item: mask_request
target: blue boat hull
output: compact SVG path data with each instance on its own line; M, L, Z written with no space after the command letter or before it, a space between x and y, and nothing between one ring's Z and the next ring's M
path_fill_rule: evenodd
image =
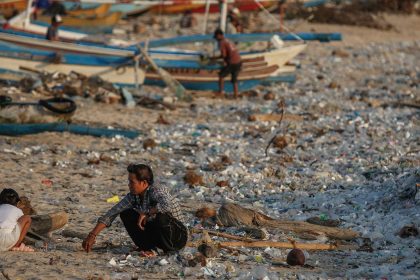
M187 36L178 36L180 37L162 39L152 40L148 43L149 48L153 48L183 44L193 43L198 42L214 42L213 36L209 35L191 35ZM296 36L292 34L276 33L253 33L249 34L227 34L226 37L230 40L236 42L248 42L269 41L274 35L278 35L282 40L287 41L295 41L299 40ZM317 41L324 42L337 41L341 41L342 37L341 33L318 33L303 32L295 34L300 38L305 41ZM135 44L132 48L136 48Z
M131 58L124 57L108 56L98 56L77 54L67 53L60 53L60 59L61 63L66 64L82 65L101 66L118 66L126 64L133 64ZM22 59L26 59L36 61L53 62L57 56L56 52L40 50L36 50L23 47L8 43L4 43L0 41L0 56L12 58Z
M142 9L142 6L131 4L126 3L124 4L113 4L109 10L109 12L121 12L125 17L128 13L129 14L138 10ZM76 8L80 5L81 9L92 9L96 8L101 4L89 3L82 3L76 4L73 2L63 2L64 5L67 10L71 10Z
M184 82L180 81L184 88L188 90L205 91L218 91L219 89L218 85L218 81L206 82ZM244 91L249 90L260 84L261 84L261 80L246 80L244 81L239 81L238 84L239 91ZM160 80L150 79L146 78L144 83L147 85L164 87L166 86L164 82ZM224 85L224 92L233 92L233 86L230 80L226 79Z
M88 34L96 34L101 33L112 34L113 30L113 26L101 26L103 27L84 25L86 26L81 26L80 28L76 27L62 26L60 26L61 31L62 30L74 32L80 32ZM47 27L51 24L40 21L30 21L33 23L41 26L45 26Z

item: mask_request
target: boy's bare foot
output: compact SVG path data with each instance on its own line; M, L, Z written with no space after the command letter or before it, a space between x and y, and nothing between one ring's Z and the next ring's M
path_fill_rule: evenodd
M35 250L31 247L24 245L26 244L21 243L20 246L16 247L14 247L11 249L9 250L11 251L28 252L34 252Z
M156 252L152 250L153 251L140 251L139 255L142 257L152 258L157 256L157 253Z

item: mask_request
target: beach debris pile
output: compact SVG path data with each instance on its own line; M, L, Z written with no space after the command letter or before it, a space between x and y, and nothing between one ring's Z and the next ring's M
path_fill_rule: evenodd
M401 13L410 14L418 12L415 7L415 1L411 0L366 0L359 0L357 1L339 1L336 3L330 0L328 4L324 4L309 8L307 8L302 5L288 5L287 14L288 18L309 18L310 22L319 23L337 24L361 26L383 30L390 30L394 28L384 17L381 13L385 12L394 13Z
M88 76L72 71L69 75L59 72L52 73L45 71L40 71L28 68L24 68L23 70L31 72L31 74L25 75L17 81L13 81L4 79L0 76L0 82L10 86L4 93L10 97L19 93L31 93L35 96L64 96L72 98L76 97L91 98L97 102L111 104L124 103L127 107L131 108L137 105L156 110L176 110L177 106L174 103L175 99L170 97L162 97L162 89L158 88L154 88L151 94L146 90L123 88L117 86L104 80L97 76ZM162 118L160 122L165 122Z
M27 76L20 81L21 89L25 92L35 91L40 94L45 95L51 95L60 96L65 95L70 97L74 96L89 97L93 97L97 101L110 104L121 102L121 97L118 88L114 87L114 85L104 80L97 76L87 77L87 76L73 71L67 75L60 72L56 72L52 73L44 71L32 70L36 75Z

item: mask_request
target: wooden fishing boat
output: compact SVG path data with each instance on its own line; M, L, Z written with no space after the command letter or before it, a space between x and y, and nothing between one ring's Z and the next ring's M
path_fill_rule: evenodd
M154 59L159 66L164 67L171 67L174 65L182 66L186 68L221 68L217 65L209 65L203 64L200 60L200 52L191 52L172 49L170 50L158 49L148 51L153 60ZM280 70L284 65L295 57L305 49L307 45L305 44L299 44L284 47L283 48L257 52L247 52L241 53L242 58L245 63L254 59L260 59L266 62L268 67L269 66L277 65ZM279 73L275 72L271 75L276 75Z
M120 86L124 86L133 87L137 81L144 81L142 82L147 85L165 86L164 82L156 72L150 71L144 72L138 71L138 80L135 78L136 73L133 66L129 64L121 65L117 67L113 66L102 66L80 65L57 63L46 63L45 60L41 61L31 61L29 56L25 60L14 58L0 57L0 64L5 68L10 70L19 71L21 66L32 68L41 71L69 73L73 71L88 76L99 76L105 80ZM166 70L188 90L218 90L218 70L200 70L177 68L171 68ZM238 84L241 91L251 89L259 84L277 70L277 66L266 67L266 66L243 70L238 78ZM233 91L231 83L225 83L225 91L229 92ZM3 51L0 51L0 56L6 55ZM20 54L19 57L25 57ZM41 56L35 55L39 58Z
M149 11L156 14L181 14L187 11L200 8L204 6L204 4L191 4L185 3L185 1L180 0L179 3L180 1L179 5L177 2L179 1L172 1L175 3L170 5L164 4L158 4L150 8Z
M111 13L102 17L85 18L81 18L70 16L62 16L63 20L63 23L60 29L71 31L72 30L80 30L87 33L111 33L114 26L117 24L120 19L122 14L118 12L114 12L116 13ZM40 15L34 22L41 25L46 25L48 26L51 22L51 16L45 15Z
M232 4L231 5L239 9L239 11L244 12L258 11L259 10L263 7L266 9L273 7L276 3L275 1L269 1L259 2L260 6L253 0L237 0ZM220 13L220 8L218 4L212 4L209 9L209 13ZM194 13L205 13L205 5L201 5L203 6L190 10Z
M4 33L0 33L0 41L6 42L29 49L34 49L50 51L70 54L91 55L86 61L75 62L84 64L89 63L95 64L102 63L121 63L124 58L130 58L135 56L136 50L130 50L100 47L85 45L79 45L63 42L55 42L42 39L31 38ZM200 52L195 52L179 50L150 50L149 53L159 67L169 68L219 70L221 66L217 63L213 64L204 64L200 59ZM277 66L277 69L281 69L285 64L304 50L307 44L299 44L281 48L259 52L242 53L245 68L251 65L255 66L255 61L263 62L270 66ZM271 75L275 77L278 73L275 70ZM73 60L79 58L75 56ZM99 63L97 58L100 57Z
M83 45L79 45L71 43L56 41L52 41L41 39L19 36L11 34L4 33L0 33L0 41L20 46L29 50L34 49L66 53L85 55L107 56L111 59L116 57L123 58L121 57L130 58L134 57L135 52L128 50L112 48L107 48L95 46Z
M164 69L169 72L171 76L181 83L185 89L192 90L205 90L218 91L218 69L213 70L197 69L173 68ZM271 75L278 70L278 66L262 66L258 67L249 67L241 71L238 77L238 86L240 91L248 90L260 84L263 80ZM163 82L158 74L154 72L147 72L145 82L146 85L151 85L164 86ZM225 83L224 88L225 92L233 92L233 87L231 83Z
M131 49L119 49L94 46L80 45L70 43L49 41L44 39L39 39L14 35L5 33L0 33L0 41L4 42L2 47L5 52L9 51L21 51L19 58L27 58L32 59L32 56L38 56L43 55L42 61L52 63L59 52L59 63L65 65L70 64L80 66L105 67L110 65L114 66L118 66L120 73L124 73L126 68L134 72L132 58L139 52ZM178 80L188 89L200 90L198 89L213 90L218 87L218 71L220 71L220 65L204 65L200 63L200 57L198 52L179 52L161 51L156 53L149 51L156 63L172 74L174 78ZM260 52L243 53L243 69L239 78L241 90L247 89L261 82L261 80L269 76L276 76L280 72L281 67L303 50L307 45L301 44L282 48ZM162 80L155 73L148 71L145 75L145 83L162 85ZM48 53L38 54L34 54L34 50L40 50Z
M121 12L123 17L134 15L140 15L148 11L153 5L154 4L144 4L140 5L127 3L122 3L124 4L111 4L110 8L109 8L108 12ZM63 2L63 3L67 10L72 10L76 7L83 9L94 9L104 4L86 3L82 1L81 1L76 4L74 3L76 2L67 1L65 2Z
M201 3L197 3L194 1L177 0L173 0L168 3L161 3L154 6L150 9L151 12L161 14L178 14L183 13L187 11L191 11L193 13L205 13L205 2ZM274 1L259 2L259 4L252 0L237 0L232 3L228 3L237 8L242 12L257 11L262 7L269 8L277 3ZM219 4L211 3L209 9L209 13L219 13L220 9Z
M1 67L11 70L18 71L21 65L39 70L44 70L50 72L58 71L67 74L73 71L80 73L87 76L99 76L112 83L129 84L142 83L144 79L144 71L135 67L133 58L135 53L131 51L108 48L103 48L92 46L84 46L68 43L50 41L43 39L28 38L7 34L0 34L0 63Z
M23 58L13 57L9 52L0 51L0 64L2 68L15 71L19 71L21 66L27 67L41 71L56 72L61 72L69 75L72 72L76 72L88 76L99 76L103 79L114 84L124 86L134 86L137 82L141 84L145 80L144 71L140 70L136 71L132 63L129 65L112 65L106 66L84 65L57 63L50 62L54 57L37 54L30 55L19 53L19 56ZM34 60L35 58L42 59L38 61Z
M86 9L81 8L79 9L67 10L67 14L73 17L84 18L101 18L105 16L109 11L111 7L111 4L102 4L94 8Z
M295 35L291 34L277 33L263 33L241 34L229 34L225 37L235 42L246 42L269 41L272 36L277 35L284 41L288 41L299 40L299 38L306 41L317 40L322 42L337 41L342 39L340 33L316 33L302 32ZM44 38L47 31L47 25L42 23L42 25L25 21L26 15L26 11L9 20L7 28L0 28L0 32L10 33L28 37ZM107 45L112 47L116 46L121 47L127 47L136 48L138 42L131 42L123 40L119 40L113 39L108 42L93 42L88 38L89 34L83 33L75 31L71 31L60 28L58 32L61 41L70 42L76 42L80 44L90 44L94 43L102 46ZM151 40L149 43L149 48L154 48L192 43L200 42L204 43L209 42L214 42L213 36L208 35L190 35L186 36L180 36L171 38Z
M4 16L7 20L8 19L14 16L18 13L26 9L27 5L27 1L25 0L0 0L0 14Z
M8 23L1 28L1 32L4 32L13 34L17 34L22 36L40 38L44 39L47 33L48 28L45 24L43 25L32 23L27 19L27 11L25 11L20 14L14 17L8 21ZM79 41L87 38L88 34L77 32L67 31L59 28L58 33L59 36L62 41ZM34 12L31 8L30 13Z
M17 71L22 66L51 72L58 71L68 74L73 71L89 76L99 76L110 82L126 86L132 86L137 82L142 81L146 84L155 85L164 85L161 77L156 73L149 70L145 72L138 69L134 66L133 56L127 51L116 50L96 47L82 46L68 43L56 42L42 42L47 40L32 39L25 43L23 39L12 40L14 35L6 34L0 34L0 64L4 68ZM218 69L190 69L183 67L164 68L187 89L198 90L216 90L218 86ZM257 85L265 78L279 70L277 65L268 66L266 62L259 58L245 63L239 78L239 90L247 90ZM232 88L230 83L226 83L225 90L230 92ZM119 51L121 55L117 57ZM95 49L96 54L92 53Z

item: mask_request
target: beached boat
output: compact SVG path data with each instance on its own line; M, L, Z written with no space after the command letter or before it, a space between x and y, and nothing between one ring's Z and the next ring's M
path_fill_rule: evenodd
M174 0L166 3L160 3L150 8L150 12L161 14L178 14L183 13L187 11L191 11L193 13L205 13L205 1L202 3L196 3L196 1ZM277 3L274 1L269 1L256 3L255 1L251 0L237 0L232 3L228 3L237 8L242 12L256 11L262 8L260 7L269 8ZM212 3L209 7L209 13L220 13L220 9L219 4Z
M146 72L138 71L138 75L137 82L135 77L136 73L132 64L125 64L118 66L114 65L110 66L103 66L81 65L58 63L51 63L54 58L52 55L43 56L37 52L32 54L26 55L18 54L19 58L10 58L10 55L4 52L0 46L0 56L8 55L9 57L0 57L0 63L2 67L10 70L19 71L21 66L27 67L41 71L70 73L73 71L88 76L99 76L104 79L119 86L133 87L139 80L143 80L145 85L165 86L164 82L156 72L150 71ZM188 90L203 90L205 91L218 89L218 70L201 70L178 68L165 69ZM277 66L266 67L262 66L242 71L238 78L239 90L248 90L258 85L265 79L277 70ZM230 92L233 90L231 83L225 83L225 91ZM44 59L40 61L30 60L35 57Z
M124 86L133 86L138 82L141 84L144 80L144 72L140 68L137 72L132 63L117 65L119 64L101 65L103 66L57 63L53 63L55 55L54 53L30 52L14 52L18 55L13 56L11 51L6 52L0 47L0 64L2 68L15 71L19 71L21 67L27 67L41 71L54 72L61 72L69 75L72 72L76 72L88 76L99 76L103 79L114 84ZM87 56L83 58L89 58ZM35 60L36 57L39 60Z
M4 33L0 33L0 41L20 46L29 50L34 49L52 51L63 53L86 55L105 56L109 57L109 59L125 57L126 58L130 58L134 57L135 53L134 51L121 49L111 48L106 48L97 46L85 45L80 45L71 43L56 41L51 41L44 39L33 38Z
M116 13L111 13L102 17L84 18L75 17L71 16L62 16L63 22L61 29L70 31L75 30L79 30L86 33L111 33L115 25L117 24L121 17L121 13L115 12ZM46 26L50 25L51 21L51 16L45 15L39 15L34 23Z
M18 13L26 9L27 5L27 1L25 0L0 0L0 15L8 19L14 16Z
M266 9L273 7L276 3L276 1L270 1L258 2L259 4L255 3L257 2L253 0L237 0L232 4L230 4L242 12L246 12L257 11L261 9L262 6ZM209 13L220 13L220 6L217 4L211 4L209 8ZM205 5L201 5L203 6L190 10L194 13L205 13Z
M111 5L112 4L102 4L94 8L86 9L81 8L70 10L66 10L67 14L73 17L86 18L101 18L107 15L110 9Z
M136 53L125 50L120 50L87 46L22 37L8 34L0 34L0 62L3 67L12 70L19 70L20 65L32 68L51 72L58 71L66 73L73 71L89 76L98 75L110 82L126 86L131 86L143 79L145 84L156 85L164 85L161 78L155 71L141 71L135 67L133 58ZM174 67L164 68L187 89L198 90L216 90L218 86L218 75L219 67L207 69L201 68L187 68L174 64ZM275 65L270 65L261 57L244 62L244 66L238 78L240 90L247 90L257 85L264 79L272 75L278 70L279 66ZM232 88L230 83L226 83L225 90L230 92Z
M127 3L122 3L124 4L111 4L110 8L109 8L108 12L118 12L122 13L122 17L130 16L135 15L140 15L148 11L154 4L144 4L140 5ZM83 1L77 2L77 3L69 1L65 1L67 2L63 2L64 5L67 10L72 10L76 8L87 9L94 9L104 4L86 3Z
M172 67L175 65L182 66L186 68L208 68L219 69L221 64L204 64L200 59L201 52L197 52L185 51L177 49L171 49L167 50L163 49L152 49L148 52L153 60L154 59L157 64L162 67ZM288 62L294 58L306 48L306 44L299 44L288 46L282 48L256 52L245 52L241 53L242 59L246 62L255 59L260 59L266 62L268 67L269 66L277 65L279 70ZM271 75L276 75L279 73L275 72Z
M190 11L194 9L200 8L204 6L204 4L189 4L188 2L180 0L179 1L175 0L173 4L169 5L165 4L158 4L150 8L149 11L156 14L181 14L187 11Z
M109 63L114 63L115 59L120 63L120 57L133 57L138 49L121 49L107 48L85 45L79 45L62 42L56 42L4 33L0 33L0 40L6 42L30 49L36 49L74 54L90 54L94 55L92 59L98 56L105 56L101 61L109 61ZM200 52L194 52L190 51L157 49L148 51L153 60L154 59L158 66L165 68L205 69L209 70L220 69L220 65L216 64L204 65L200 59ZM242 55L244 62L259 59L266 62L268 66L275 66L279 69L305 49L306 44L298 44L271 50L256 52L243 53ZM277 75L275 71L272 75Z
M20 14L10 19L0 30L7 33L16 34L23 36L39 38L45 38L48 28L45 24L41 25L30 22L29 18L27 15L27 11L25 11ZM88 37L88 34L77 32L67 31L62 29L58 29L58 34L61 40L66 41L79 41L84 39ZM33 8L31 8L29 13L33 13Z

